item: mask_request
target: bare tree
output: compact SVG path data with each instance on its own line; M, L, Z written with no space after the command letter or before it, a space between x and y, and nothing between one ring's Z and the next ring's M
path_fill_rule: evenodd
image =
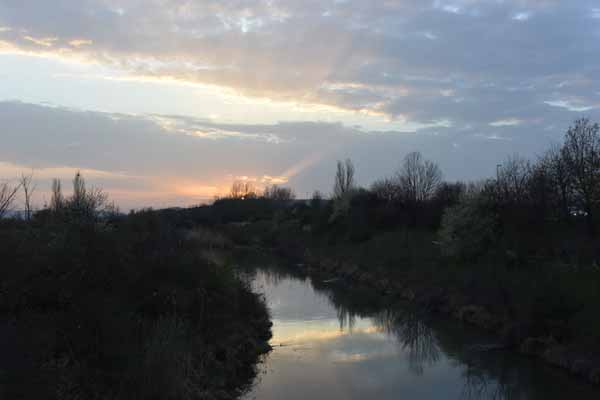
M334 186L333 195L334 199L338 199L342 197L347 192L354 188L354 179L355 169L353 164L350 159L346 159L345 162L339 161L337 163L337 167Z
M396 180L388 178L384 178L373 182L369 190L379 199L386 202L391 202L401 199L402 189Z
M498 166L496 187L498 200L503 203L522 203L527 199L530 180L532 175L532 168L529 161L517 155L513 155L506 160L503 164Z
M403 165L398 173L397 178L403 193L407 200L413 202L420 202L428 200L435 194L436 190L442 181L442 173L437 164L428 160L423 160L422 155L418 152L412 152L405 157Z
M265 187L263 196L267 199L277 201L289 201L295 199L295 194L291 188L282 187L275 185Z
M29 174L21 174L19 179L20 185L23 190L24 211L26 220L30 221L32 217L33 210L32 201L33 193L35 192L36 186L33 182L33 171Z
M572 178L573 188L576 195L580 202L587 219L589 228L592 233L595 233L594 214L598 201L600 201L600 126L596 123L592 124L587 118L575 120L575 124L569 128L566 134L564 146L562 151L567 168Z
M88 189L84 179L80 172L78 172L73 181L73 195L67 202L67 206L70 210L79 214L83 217L95 217L103 208L107 203L108 197L101 189L93 187Z
M554 145L542 156L539 162L540 168L544 169L548 175L552 188L555 192L556 202L564 219L568 218L570 214L570 207L573 202L573 188L571 175L568 168L563 149L559 145Z
M235 181L232 185L230 193L230 198L237 199L244 199L253 198L257 197L257 193L254 185L252 182L244 181Z
M6 213L10 210L20 188L20 185L12 185L8 182L0 183L0 218L4 217Z
M52 195L50 203L50 209L55 212L60 211L64 206L65 201L64 197L62 193L61 181L55 178L52 182Z

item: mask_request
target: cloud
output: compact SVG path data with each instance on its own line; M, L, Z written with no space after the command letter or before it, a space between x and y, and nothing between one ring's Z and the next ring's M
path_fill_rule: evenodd
M520 125L523 121L517 118L508 118L506 119L498 120L490 123L489 125L493 127L504 127L515 126Z
M238 0L60 0L42 2L33 0L0 0L0 48L3 53L30 54L103 66L92 71L106 88L95 103L113 101L122 107L129 100L115 101L111 86L127 82L133 100L145 102L153 82L165 86L181 83L174 96L188 89L232 98L252 104L252 114L265 103L295 105L307 111L305 120L268 123L232 123L189 111L197 103L185 108L188 115L155 114L139 115L94 112L13 102L0 102L1 140L0 161L14 166L49 171L83 169L108 173L102 182L133 204L175 201L182 204L207 198L225 189L237 177L245 176L261 184L284 182L295 187L300 196L316 188L328 192L335 159L354 158L361 184L391 173L406 153L415 150L440 163L449 179L475 178L493 174L496 163L515 151L534 158L552 141L559 141L572 119L582 115L600 119L600 28L596 0L519 0L418 0L367 2L360 0L257 0L249 3ZM87 83L74 66L60 79L82 80L69 98L78 100ZM378 120L370 129L358 125L352 115L369 115ZM23 98L38 87L12 84L12 90ZM310 110L318 110L329 122L317 121ZM3 80L12 78L3 70ZM43 87L57 88L43 81Z
M180 204L193 204L227 192L232 182L243 176L261 185L296 183L299 175L309 173L304 179L313 180L319 160L310 157L316 147L331 155L330 163L351 144L367 133L335 123L283 123L267 125L218 124L210 121L188 117L168 116L141 116L83 111L15 102L0 102L0 121L3 127L0 161L13 168L0 170L0 177L9 178L17 176L19 171L36 170L36 175L48 182L51 175L68 180L80 168L94 183L101 184L109 193L116 193L120 200L129 205L168 205L170 200ZM196 134L199 130L218 134L206 136ZM312 181L311 186L319 187L319 182Z
M522 119L530 118L530 104L542 105L549 97L579 96L589 101L600 88L598 81L598 26L593 17L597 10L592 0L562 1L509 0L505 1L445 0L365 3L361 0L334 1L293 0L241 2L237 0L203 1L149 0L145 1L101 0L39 2L32 0L8 0L0 3L0 25L12 28L0 33L0 39L21 51L40 52L53 51L65 57L75 56L117 67L141 78L165 78L227 87L245 95L336 107L424 124L447 119L463 125L477 119L481 112L490 109L498 114L497 100L486 95L493 89L500 98L510 98L510 104ZM555 88L558 83L575 75L595 82L588 88ZM465 105L465 111L456 116L454 110ZM439 99L441 93L454 93L445 99Z
M84 46L88 46L93 44L93 41L84 39L74 39L70 41L69 40L68 44L73 47L78 48Z
M518 12L512 17L514 20L521 21L526 21L530 19L531 17L531 13L527 12Z
M581 99L568 100L560 99L562 100L546 101L544 103L554 107L559 107L571 111L582 112L591 110L598 107L597 105L586 105Z
M369 185L373 180L390 175L398 168L404 156L411 151L421 151L425 157L439 162L448 179L474 179L491 175L496 164L515 151L530 157L538 155L553 141L559 141L572 118L565 118L559 123L547 125L540 121L521 121L518 125L509 116L493 125L487 122L466 127L428 127L418 133L388 132L371 132L338 123L312 122L290 122L271 124L229 124L182 116L148 116L93 112L15 102L0 102L0 121L3 127L0 162L12 168L0 168L0 178L15 178L19 172L34 169L46 191L53 175L69 181L76 170L82 170L91 183L103 187L124 207L187 205L209 200L216 195L227 193L233 180L245 179L260 185L281 184L292 186L302 198L316 189L329 193L336 160L351 157L357 166L357 177L360 184ZM228 132L210 137L187 133L199 131Z
M35 44L39 46L46 47L51 47L55 44L54 43L58 41L58 38L54 37L36 38L32 37L28 35L21 37L25 40Z

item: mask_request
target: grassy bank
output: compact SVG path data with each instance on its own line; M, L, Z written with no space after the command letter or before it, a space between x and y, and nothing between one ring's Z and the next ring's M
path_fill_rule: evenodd
M204 230L182 225L165 213L150 211L135 212L129 215L88 213L71 199L59 207L38 212L31 221L0 219L0 353L0 392L3 398L76 399L233 399L252 381L259 355L269 350L270 322L265 305L212 250L226 245Z

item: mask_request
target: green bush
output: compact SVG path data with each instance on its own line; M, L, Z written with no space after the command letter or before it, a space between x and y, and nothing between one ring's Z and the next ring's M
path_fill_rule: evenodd
M454 257L466 260L474 259L487 252L497 239L497 223L495 215L489 207L480 199L475 197L464 200L458 204L448 208L443 214L442 221L438 234L442 254L449 257Z

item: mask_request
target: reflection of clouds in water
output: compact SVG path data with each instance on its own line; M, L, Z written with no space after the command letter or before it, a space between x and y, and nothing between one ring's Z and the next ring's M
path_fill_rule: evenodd
M397 339L404 349L408 351L409 364L411 371L418 375L422 375L426 366L432 366L440 360L441 352L433 331L417 313L407 309L398 311L386 310L379 313L373 317L374 323L385 331L392 335Z
M408 399L481 400L592 398L588 389L572 382L562 375L556 381L548 372L503 352L473 351L473 344L481 343L482 337L464 330L458 325L425 318L420 314L405 308L385 309L388 305L370 296L368 292L315 282L283 273L272 274L261 272L256 275L258 284L264 292L274 313L273 340L274 351L266 357L260 380L247 397L263 400L285 399L290 400L349 400L370 398L381 400L404 398Z
M360 320L352 331L339 328L338 321L334 319L328 319L316 320L288 321L284 321L274 320L273 335L271 343L277 345L281 344L288 345L304 344L330 340L354 334L365 334L369 335L377 333L381 331L378 327L372 326L368 320Z
M264 293L273 318L285 321L305 321L325 319L336 319L337 315L336 311L331 305L325 295L314 290L309 279L285 279L283 273L275 270L272 275L270 269L269 272L259 271L256 274L252 285L253 289L260 293Z
M425 367L430 367L440 360L440 350L433 331L417 313L406 310L387 310L376 312L358 312L361 303L349 303L335 286L326 286L316 289L310 279L290 279L284 271L257 271L254 282L255 287L263 288L268 287L267 300L275 319L274 323L272 343L290 345L311 343L336 339L349 335L370 335L372 339L384 338L380 333L384 332L395 339L406 353L410 372L422 376ZM360 356L352 354L347 357L348 361L371 358L361 352ZM333 323L337 320L337 326Z

